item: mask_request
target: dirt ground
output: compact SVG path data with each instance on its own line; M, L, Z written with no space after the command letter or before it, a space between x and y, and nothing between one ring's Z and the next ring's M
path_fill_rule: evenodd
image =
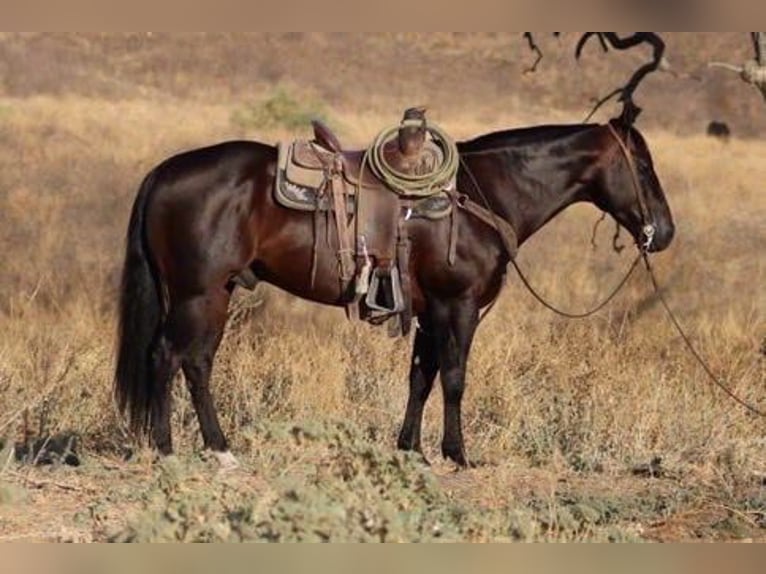
M739 502L710 485L702 485L693 478L668 475L652 476L636 471L616 476L528 468L521 464L489 464L460 472L451 465L439 462L428 468L448 501L484 513L505 514L508 523L490 532L467 528L459 539L480 541L525 540L593 540L674 542L715 541L766 542L763 501L764 480L738 492ZM150 511L158 507L140 495L156 485L160 472L150 462L132 463L106 458L89 459L86 467L27 467L4 472L2 512L0 516L0 541L40 541L87 542L128 539L139 531L138 540L226 540L226 514L201 511L195 515L170 519L175 507L161 505L163 518ZM274 486L307 479L298 469L305 454L294 453L294 472L264 475L257 462L246 461L240 469L222 472L213 464L200 465L196 459L183 462L196 468L184 477L185 488L216 493L231 491L265 509L280 498ZM147 521L154 523L164 520L176 521L169 535L156 528L147 535L140 527ZM354 528L329 532L329 540L365 540ZM218 539L207 532L194 535L184 520L219 530ZM241 540L266 540L264 536L243 536Z

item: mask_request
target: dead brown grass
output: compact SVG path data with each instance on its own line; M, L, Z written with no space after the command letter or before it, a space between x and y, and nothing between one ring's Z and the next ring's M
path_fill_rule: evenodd
M77 488L55 486L55 479L0 461L0 479L36 493L35 481L48 483L48 492L66 498L61 513L74 513L67 505L91 504L115 477L107 469L120 466L119 480L140 483L119 459L134 446L112 404L111 386L116 289L127 217L139 180L152 165L173 152L227 138L250 136L267 142L296 135L278 127L260 133L231 122L239 101L208 102L155 98L107 99L72 96L3 97L0 101L0 235L2 274L0 286L0 435L11 441L63 431L78 432L92 472L61 479ZM645 277L638 275L613 305L593 319L577 322L562 321L537 305L514 278L478 333L470 363L465 416L469 453L489 465L456 478L436 466L446 492L468 503L493 507L535 496L555 504L561 490L594 496L645 489L630 470L659 456L667 476L661 488L693 490L694 496L642 531L662 540L662 521L676 511L731 507L762 491L766 465L764 425L711 388L666 321ZM235 449L266 483L309 464L296 444L288 461L262 446L262 421L349 420L384 448L393 448L405 401L409 341L387 339L381 330L345 322L341 312L312 305L265 287L238 297L218 358L212 386L223 422ZM645 131L679 227L672 249L653 258L667 296L713 369L745 400L766 409L766 319L765 203L761 184L766 178L765 143L733 139L728 145L654 129ZM590 207L577 207L561 215L523 248L520 261L539 290L563 306L580 309L598 298L630 262L629 249L618 257L609 248L612 229L602 226L595 251L588 242L597 213ZM535 110L495 105L490 126L484 109L448 115L435 110L434 119L459 138L538 120ZM361 145L392 119L391 108L352 113L330 103L326 109L346 140ZM194 413L182 385L177 385L173 423L178 448L187 454L201 447ZM435 461L442 423L438 391L427 409L424 436L428 456ZM35 493L12 519L0 518L0 536L9 537L27 515L45 519L45 502ZM118 523L125 508L117 505L102 512ZM42 528L29 535L33 538L61 537ZM558 112L545 119L572 118Z

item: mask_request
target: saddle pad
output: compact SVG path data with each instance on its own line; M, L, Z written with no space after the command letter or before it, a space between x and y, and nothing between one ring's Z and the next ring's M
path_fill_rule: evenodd
M278 167L274 191L276 202L285 207L301 211L328 211L332 208L330 194L319 194L319 189L324 181L324 173L320 170L299 167L293 160L293 153L295 142L287 144L278 143ZM353 197L349 197L347 201L347 213L352 216L355 211L355 202Z

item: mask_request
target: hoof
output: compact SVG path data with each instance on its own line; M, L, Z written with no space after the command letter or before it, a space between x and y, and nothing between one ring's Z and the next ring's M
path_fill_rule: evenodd
M459 467L464 469L467 468L472 468L471 464L468 460L463 449L459 448L451 448L442 446L442 455L444 459L449 460L456 464Z
M413 456L416 461L428 467L432 466L431 463L422 451L416 450L411 451L403 451Z
M211 453L217 461L220 467L220 471L225 471L234 470L240 467L240 464L238 460L231 452L227 450L228 451L211 451Z
M421 447L419 443L413 444L409 441L404 440L400 438L397 443L397 449L401 451L412 455L421 459L421 462L425 464L426 466L430 466L430 463L424 454Z

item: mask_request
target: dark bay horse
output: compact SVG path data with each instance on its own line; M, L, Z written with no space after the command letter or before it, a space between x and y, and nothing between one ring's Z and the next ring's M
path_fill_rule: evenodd
M321 303L342 306L345 302L338 281L336 248L319 241L314 287L311 278L314 215L283 208L272 197L278 159L278 148L258 142L234 141L183 153L163 161L145 177L134 204L129 225L121 289L115 392L120 409L128 414L133 431L149 433L159 453L172 453L170 422L170 381L182 368L199 421L205 447L229 461L227 441L219 424L209 387L214 358L224 330L230 297L243 271L298 296ZM613 119L609 124L545 126L497 132L457 144L462 163L458 176L458 190L512 225L521 244L558 213L575 202L588 201L609 214L651 252L667 248L674 234L674 223L645 140L637 130ZM444 400L443 455L460 465L467 465L461 422L461 402L465 385L466 364L481 308L492 302L500 290L509 257L496 230L471 214L458 210L457 256L453 265L447 263L450 221L408 220L413 309L418 319L409 377L409 398L397 445L401 449L419 451L423 408L439 372ZM654 233L647 243L647 228Z

